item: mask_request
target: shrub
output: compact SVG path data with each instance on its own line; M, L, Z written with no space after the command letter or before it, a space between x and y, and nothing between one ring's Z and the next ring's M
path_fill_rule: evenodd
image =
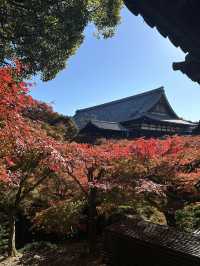
M79 224L80 215L84 205L84 201L70 201L66 202L62 202L59 204L54 205L45 210L44 210L37 214L34 220L36 229L44 231L46 233L51 233L56 234L62 236L66 236L77 229Z
M56 244L53 244L49 242L45 241L41 241L39 242L33 242L28 244L24 247L21 250L20 248L20 252L32 252L33 250L35 251L39 251L47 249L48 250L56 250L58 248Z
M177 211L176 214L176 221L177 225L181 230L185 230L186 231L191 232L199 228L200 228L200 202L198 202L196 203L190 204L186 206L182 209Z

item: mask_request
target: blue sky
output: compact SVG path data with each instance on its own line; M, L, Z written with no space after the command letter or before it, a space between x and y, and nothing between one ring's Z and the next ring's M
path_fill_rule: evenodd
M195 121L200 120L200 107L199 103L200 97L200 86L192 81L180 72L174 72L172 69L172 62L183 60L185 55L181 50L174 47L169 40L164 38L154 29L149 28L141 17L136 17L130 13L126 8L122 12L122 22L113 38L106 40L98 40L93 36L94 28L90 25L85 32L85 40L76 54L68 62L67 68L58 74L54 80L47 82L42 82L35 77L36 85L31 94L38 99L47 102L54 102L54 109L58 112L68 115L73 115L76 110L129 96L159 87L164 85L166 93L171 104L179 116Z

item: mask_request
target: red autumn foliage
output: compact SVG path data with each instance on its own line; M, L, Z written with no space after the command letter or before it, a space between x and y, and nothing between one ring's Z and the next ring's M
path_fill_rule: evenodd
M90 198L90 193L92 189L109 190L116 186L120 186L126 190L129 186L135 186L135 190L136 194L153 193L165 198L169 190L178 196L187 200L194 199L199 197L199 193L195 186L200 180L200 137L170 137L164 140L154 139L145 140L141 139L130 141L108 141L100 145L92 145L62 142L57 141L52 138L47 136L46 132L36 125L23 115L24 108L32 108L39 104L28 95L29 89L29 84L20 81L20 64L16 62L16 67L6 67L0 69L0 185L4 184L2 193L9 196L12 191L15 196L15 201L10 211L13 215L13 210L35 189L45 181L46 189L48 189L48 184L52 185L48 178L58 178L60 182L64 184L70 178L76 183L84 194L86 198ZM64 186L59 186L59 193L62 194L62 200L66 199L67 193ZM59 200L51 200L50 205L59 204ZM47 107L48 111L52 111Z
M0 187L1 192L0 199L0 211L4 211L8 215L11 222L10 226L9 249L9 255L16 255L14 234L15 218L17 212L20 204L36 189L44 182L48 179L59 175L65 167L65 160L61 153L62 149L62 144L47 136L46 131L41 129L40 125L35 124L23 115L24 109L33 108L39 103L31 98L28 94L29 90L29 84L22 82L20 78L20 65L17 61L13 67L5 67L0 69L0 93L1 95L0 104Z
M78 144L60 143L46 136L45 132L38 128L34 128L30 122L22 116L24 108L31 108L39 104L28 95L29 89L28 84L20 81L20 64L16 63L16 68L6 67L0 69L0 92L2 96L0 100L1 137L2 154L1 159L2 164L1 169L1 180L5 178L6 169L14 168L14 165L22 159L23 153L34 147L35 150L45 150L48 159L41 160L40 164L44 166L49 164L49 169L56 172L60 172L66 169L68 174L72 176L84 187L91 185L106 187L105 183L109 187L111 183L118 182L113 178L112 174L106 175L106 171L111 173L111 169L115 167L117 170L116 162L124 160L134 163L132 167L140 166L140 171L132 169L132 175L145 180L154 176L159 176L176 186L179 191L195 191L194 186L199 179L199 137L170 137L165 140L153 139L146 140L142 139L130 141L107 142L103 144L94 146L85 144ZM47 106L48 111L53 110ZM108 180L112 175L112 179Z

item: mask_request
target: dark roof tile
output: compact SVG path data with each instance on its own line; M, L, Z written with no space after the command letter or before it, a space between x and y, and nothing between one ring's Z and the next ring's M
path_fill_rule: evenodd
M110 130L115 131L129 131L125 128L120 124L116 122L101 121L97 120L91 120L90 123L96 127L100 129Z
M133 221L135 220L122 224L116 224L108 228L107 230L115 233L121 235L126 236L129 238L139 240L149 244L155 245L184 254L189 255L200 258L200 248L199 250L200 243L200 239L192 234L181 232L172 228L166 226L154 224L143 221Z
M134 15L141 15L147 24L151 27L156 27L160 34L165 37L168 37L171 42L177 47L180 47L185 53L189 53L190 56L194 57L193 62L188 62L187 55L185 62L175 63L173 65L174 70L180 70L190 78L194 81L200 83L199 63L200 59L200 52L199 48L200 44L200 15L199 17L200 1L198 0L175 0L171 1L167 0L124 0L126 5L129 9Z

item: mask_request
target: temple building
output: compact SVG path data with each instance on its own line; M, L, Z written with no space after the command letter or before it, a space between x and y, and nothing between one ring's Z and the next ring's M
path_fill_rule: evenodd
M172 108L167 98L163 87L129 97L103 104L84 109L78 110L73 118L79 129L78 139L92 141L99 138L124 138L147 137L159 137L167 135L179 134L184 135L191 134L193 130L198 124L181 119Z

